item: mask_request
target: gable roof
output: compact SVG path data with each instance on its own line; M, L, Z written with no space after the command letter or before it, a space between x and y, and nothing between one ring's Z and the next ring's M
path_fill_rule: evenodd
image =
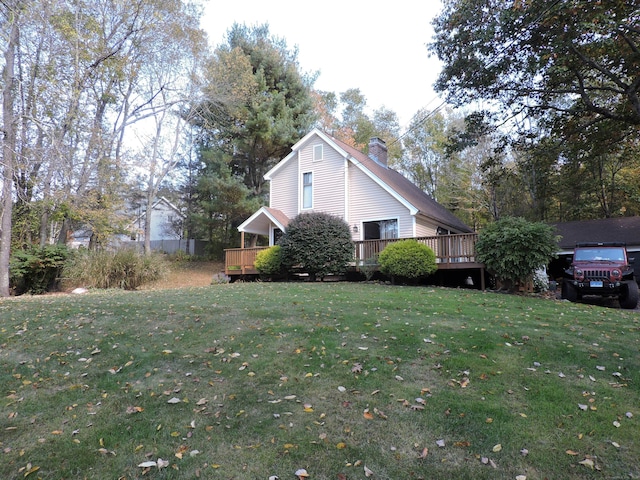
M269 207L262 207L238 226L238 230L250 233L261 234L269 230L270 223L275 224L280 230L284 231L289 222L289 218L281 211L277 209Z
M176 206L165 197L161 195L152 205L151 212L153 213L154 210L158 210L155 208L163 204L181 218L185 220L186 215L180 211L178 207ZM143 209L141 213L137 216L130 223L130 225L134 225L142 221L146 216L146 209Z
M626 243L628 248L640 249L640 217L619 217L593 220L589 220L565 222L552 224L555 228L556 234L562 236L559 242L559 246L562 251L572 251L577 242L622 242Z
M292 158L294 158L297 150L313 136L318 136L330 145L344 157L370 177L391 195L408 208L413 215L421 215L435 220L443 225L464 233L468 233L473 231L452 213L398 172L374 160L364 153L349 145L317 129L314 129L292 147L292 152L269 171L265 175L265 179L270 180L273 174Z

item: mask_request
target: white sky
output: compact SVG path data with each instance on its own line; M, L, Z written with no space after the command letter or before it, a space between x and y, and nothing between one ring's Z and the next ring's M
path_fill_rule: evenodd
M435 108L440 102L432 88L440 69L437 58L429 57L426 45L432 37L431 21L441 9L440 0L397 0L389 2L376 2L360 0L327 0L315 3L291 0L209 0L205 5L205 12L201 25L208 32L210 45L214 47L225 40L225 34L234 22L251 26L268 23L271 34L285 39L289 48L298 47L298 58L303 72L320 71L315 89L338 93L357 87L366 98L368 109L373 110L383 106L397 113L402 131L406 130L413 115L422 107Z

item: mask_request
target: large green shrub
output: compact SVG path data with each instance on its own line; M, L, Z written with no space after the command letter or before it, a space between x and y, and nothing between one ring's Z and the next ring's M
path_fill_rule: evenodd
M378 260L381 272L394 278L399 277L415 280L429 276L437 270L436 258L435 254L431 248L412 239L405 239L389 244L379 255Z
M303 213L292 219L279 243L282 248L282 260L284 267L290 270L294 268L298 269L309 274L311 280L331 274L343 274L346 270L349 262L353 260L354 248L348 224L338 217L326 213L316 212Z
M34 247L27 250L20 250L13 253L10 259L10 283L15 293L19 295L25 293L40 294L53 289L65 262L70 255L70 252L66 246L60 245L48 245L44 247Z
M99 288L119 288L127 290L133 290L144 284L158 280L166 273L167 267L166 262L160 254L143 255L132 249L123 249L114 252L110 251L79 251L65 267L63 273L66 282L71 285L76 286Z
M494 274L502 282L508 284L513 288L517 285L531 280L537 269L548 264L551 259L556 255L558 238L554 235L552 227L542 222L530 222L520 217L505 217L486 226L479 234L476 246L476 254L478 261L484 263L488 271Z
M269 276L278 275L283 272L282 257L282 250L280 245L275 245L267 249L262 250L257 253L254 265L260 274Z

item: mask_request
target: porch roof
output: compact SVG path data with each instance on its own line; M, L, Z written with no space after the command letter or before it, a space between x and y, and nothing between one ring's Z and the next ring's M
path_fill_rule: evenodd
M270 226L274 225L284 232L289 222L289 218L281 211L277 209L269 207L262 207L241 224L238 226L238 230L241 232L263 235L268 235L270 231Z

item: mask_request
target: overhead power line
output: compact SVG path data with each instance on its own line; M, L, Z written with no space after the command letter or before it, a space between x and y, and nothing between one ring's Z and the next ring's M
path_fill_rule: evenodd
M486 68L490 67L514 44L523 37L523 36L531 27L531 26L539 21L561 2L563 0L554 0L553 3L544 10L523 30L517 35L499 51L494 60L488 64ZM446 100L442 100L440 104L433 110L426 113L422 119L414 123L413 127L408 128L405 132L396 139L389 143L389 146L393 145L397 143L426 122L430 118L440 112L447 104ZM426 107L440 98L438 95L427 103ZM464 84L462 88L466 87Z

